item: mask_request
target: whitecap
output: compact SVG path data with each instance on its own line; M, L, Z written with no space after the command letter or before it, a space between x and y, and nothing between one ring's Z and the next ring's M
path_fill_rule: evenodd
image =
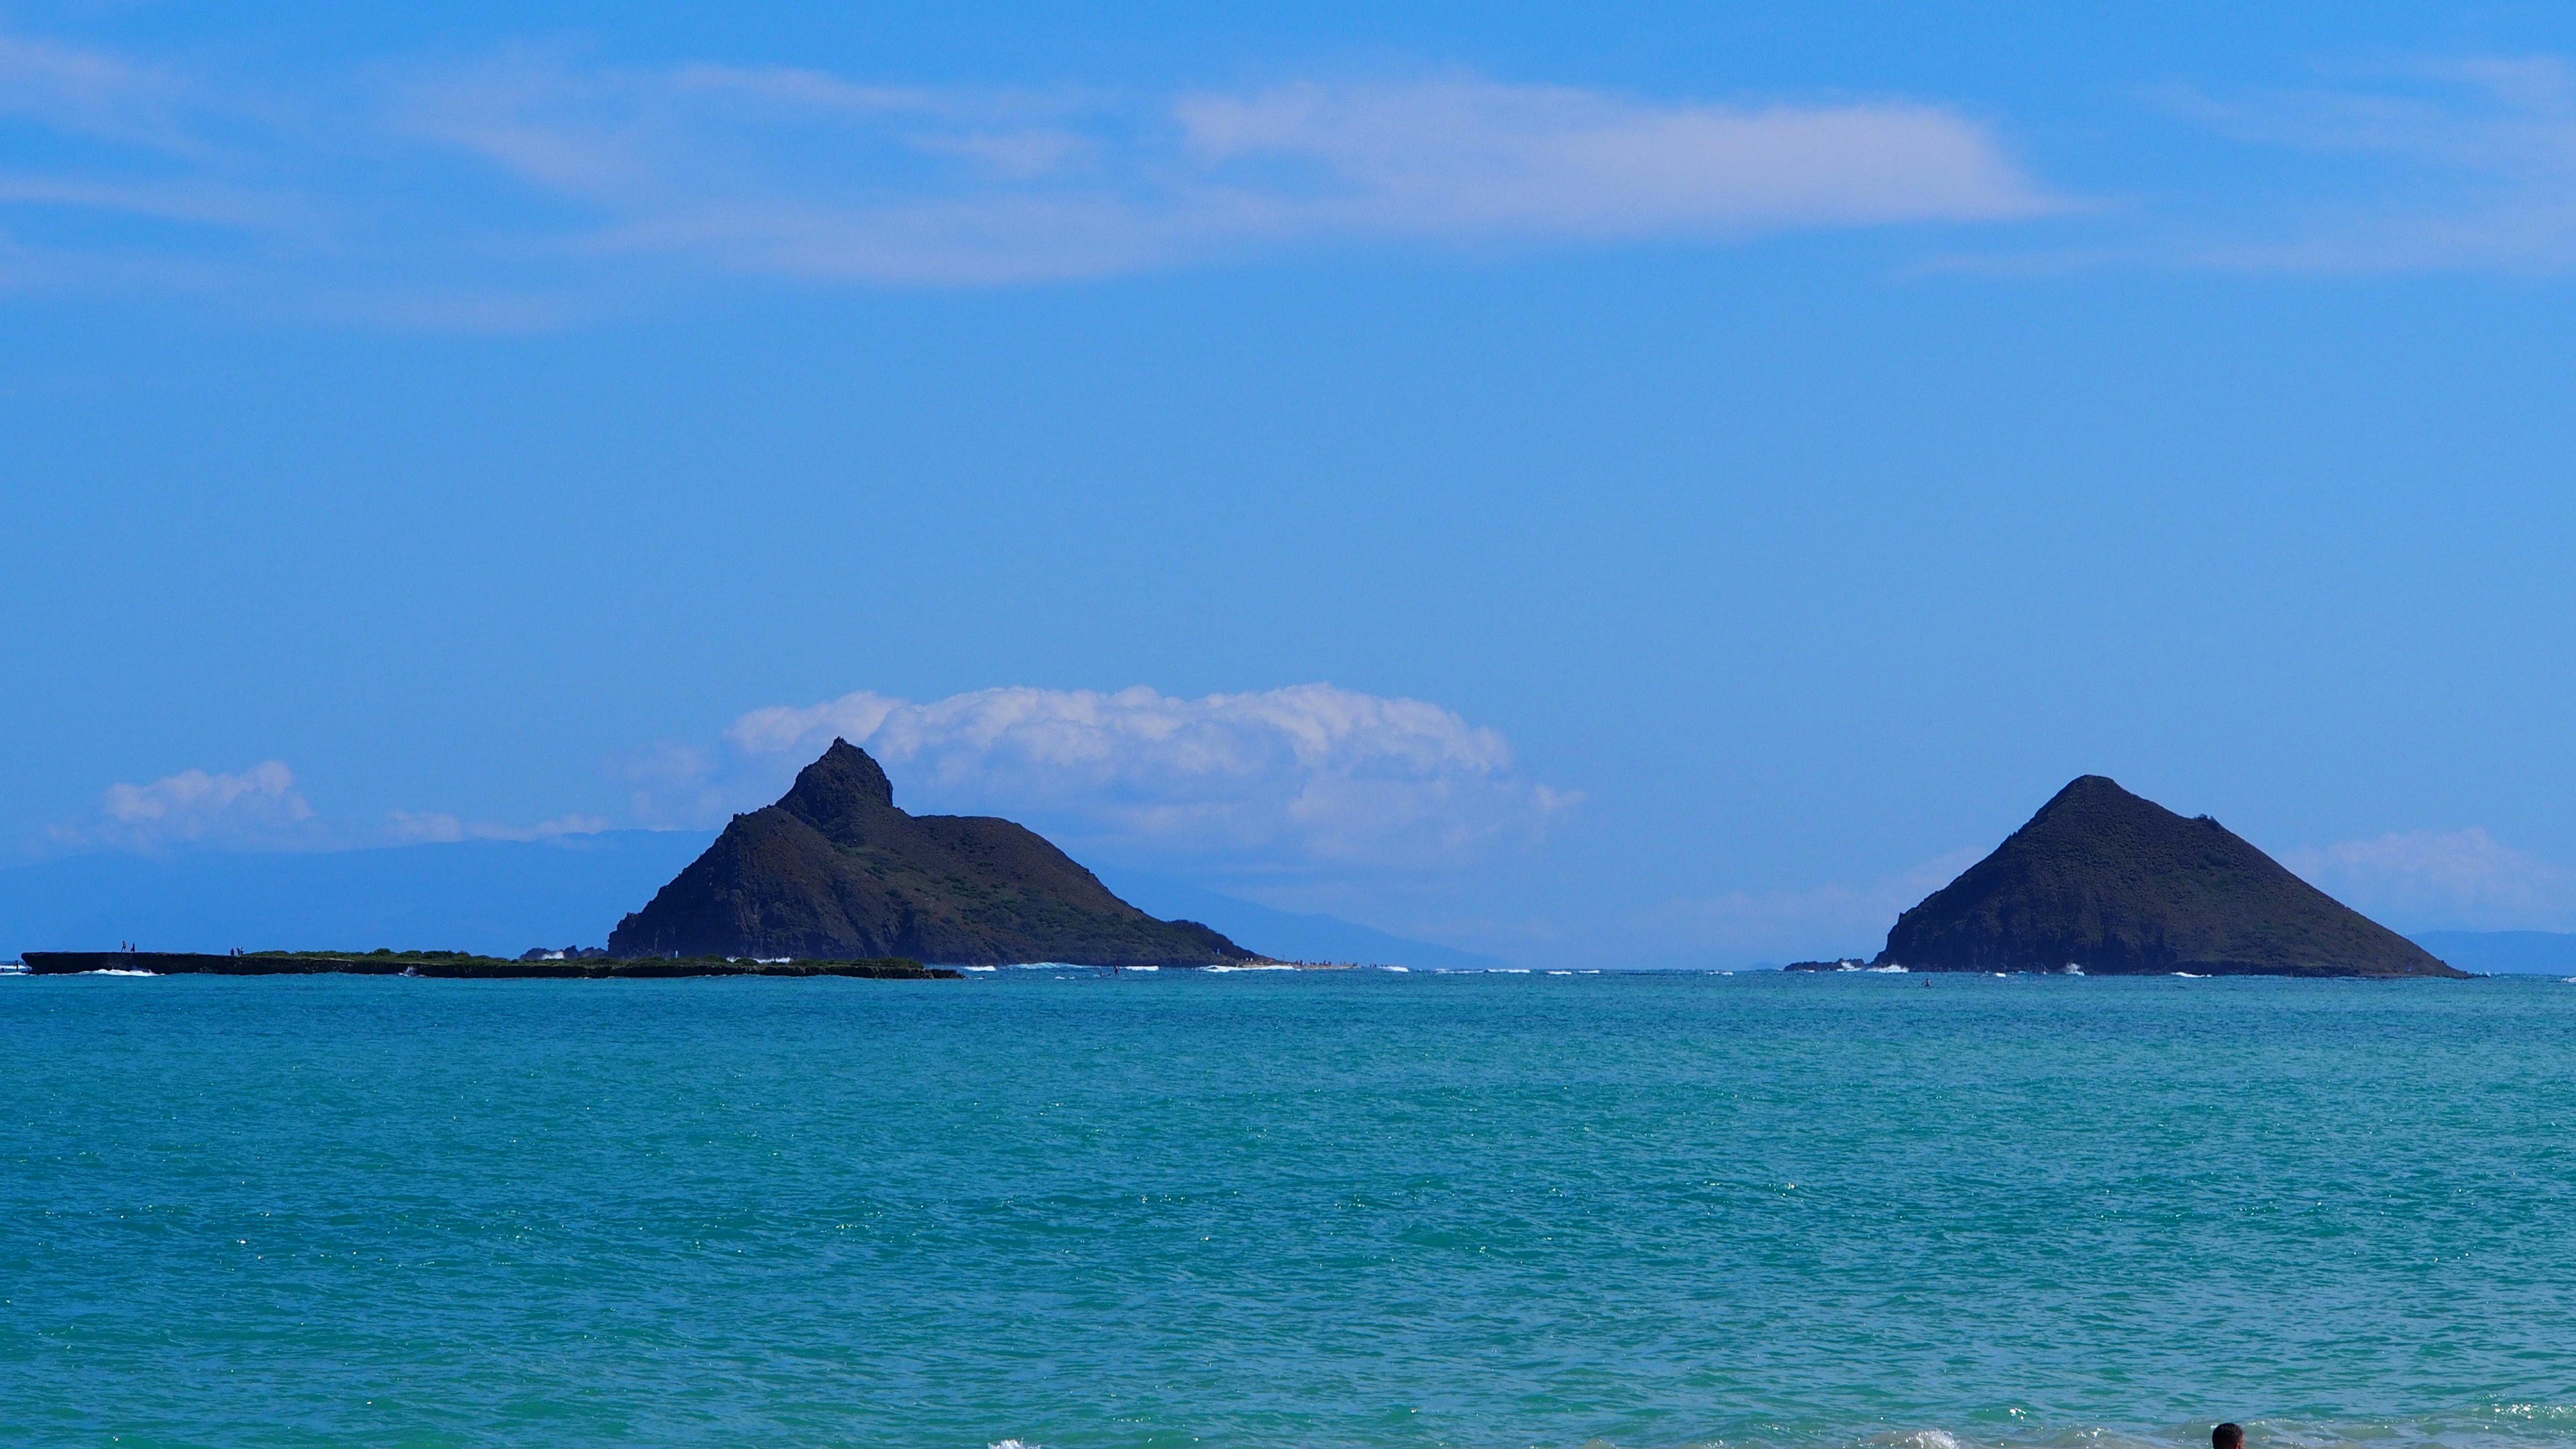
M1397 973L1409 973L1410 968L1399 965L1389 965L1378 966L1378 970Z
M1569 976L1575 973L1569 970L1550 969L1545 973L1554 976Z
M77 974L84 974L119 977L150 977L158 974L150 971L113 968L104 968Z
M1891 964L1884 966L1872 966L1858 969L1874 974L1909 974L1909 969L1899 964Z
M1493 968L1491 974L1531 974L1530 968Z
M2177 972L2170 973L2179 979L2209 979L2207 975L2202 973Z
M994 972L1001 968L989 965L970 965L960 968L966 971L977 972Z
M1866 1442L1881 1449L1960 1449L1960 1443L1956 1437L1946 1431L1938 1429L1927 1429L1904 1433L1893 1433L1876 1436Z

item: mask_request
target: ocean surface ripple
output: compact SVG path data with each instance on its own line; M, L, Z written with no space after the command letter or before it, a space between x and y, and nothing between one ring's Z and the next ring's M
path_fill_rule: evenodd
M2576 988L2551 980L2402 983L1735 975L1055 972L929 983L853 981L463 982L370 978L0 980L0 1442L11 1445L1324 1446L2162 1449L2237 1417L2264 1446L2512 1446L2576 1441Z

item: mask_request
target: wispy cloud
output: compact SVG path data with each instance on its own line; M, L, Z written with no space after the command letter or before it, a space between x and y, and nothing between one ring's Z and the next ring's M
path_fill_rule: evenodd
M762 804L836 735L861 745L885 763L908 809L1002 813L1035 824L1060 840L1129 860L1185 859L1194 865L1293 871L1318 867L1441 868L1533 842L1579 802L1580 796L1521 778L1504 737L1434 704L1314 684L1185 700L1140 687L1116 693L1002 687L919 704L863 691L816 704L749 711L727 730L723 751L670 747L638 762L639 810L705 819L709 806Z
M664 74L587 74L524 58L415 85L401 114L411 130L481 156L529 185L594 210L597 227L579 240L602 249L691 253L728 268L850 281L972 283L1075 277L1211 258L1257 247L1393 238L1455 242L1599 242L1663 236L1731 237L1805 227L2020 219L2052 205L1982 124L1942 107L1901 103L1733 108L1474 79L1347 85L1306 82L1237 93L1198 92L1159 98L1010 94L863 87L809 72L694 67Z
M2558 56L2442 60L2344 71L2340 84L2222 98L2184 89L2166 97L2181 114L2241 141L2341 163L2313 170L2264 215L2234 223L2238 239L2195 245L2191 257L2206 264L2263 269L2339 270L2458 269L2554 272L2576 265L2576 68Z
M1730 98L1632 94L1462 73L1365 80L1307 77L1236 88L1157 91L909 85L785 65L606 66L569 47L507 46L465 64L390 57L305 83L0 33L0 286L186 289L389 326L486 330L555 326L645 292L730 276L806 285L969 287L1057 282L1358 245L1474 253L1667 241L1711 246L1782 232L1897 226L1958 228L1930 267L2022 272L2118 262L2346 272L2439 267L2554 273L2576 264L2576 66L2557 56L2463 58L2337 69L2318 85L2223 95L2178 87L2157 98L2168 114L2286 164L2257 184L2238 166L2118 209L2080 203L2032 174L1994 124L1966 107L1917 98ZM2078 245L1998 257L1992 247L2074 241L2063 232L1992 228L2076 213L2094 218Z
M2480 826L2455 831L2395 833L2286 852L2280 859L2293 871L2349 905L2402 928L2563 929L2576 924L2576 874L2505 845Z
M0 116L30 121L64 134L132 144L163 151L195 151L202 148L181 119L188 86L172 72L108 53L0 34Z
M1306 80L1238 90L1149 94L882 85L807 69L686 64L651 70L588 65L564 50L508 49L471 65L381 64L327 89L271 90L107 53L0 35L0 115L52 140L0 177L0 223L46 211L98 213L87 231L19 243L49 265L19 265L20 276L132 277L135 253L225 264L249 288L371 287L413 298L452 287L486 296L599 287L604 266L742 274L816 283L971 286L1082 278L1325 245L1570 246L1665 238L1719 241L1796 229L2024 220L2057 205L1983 121L1948 106L1905 100L1720 104L1459 76L1359 83ZM109 214L234 234L248 246L104 225Z
M603 817L573 814L542 821L530 826L512 826L495 822L467 820L449 812L414 812L398 810L388 813L382 830L390 843L450 843L471 840L530 841L601 832L612 827Z
M1176 107L1185 152L1214 167L1274 168L1260 174L1281 224L1395 234L1615 238L1669 234L1736 235L1795 227L2025 218L2053 205L2000 150L1986 128L1944 108L1896 103L1741 108L1696 104L1654 104L1577 89L1459 80L1396 86L1288 85L1243 95L1185 96Z
M314 810L286 763L273 758L235 773L190 769L143 784L117 783L106 789L92 818L55 825L47 832L55 849L156 852L176 848L232 850L325 850L472 840L538 840L610 829L605 818L573 814L525 826L470 820L448 812L391 811L377 819L329 818Z

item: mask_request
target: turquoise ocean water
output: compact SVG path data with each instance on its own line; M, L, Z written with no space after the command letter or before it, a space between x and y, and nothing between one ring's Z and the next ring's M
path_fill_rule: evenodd
M966 981L448 982L352 979L0 979L0 1445L1228 1446L2147 1445L2201 1441L2213 1417L2253 1420L2258 1444L2506 1445L2576 1441L2576 986L2545 979L2403 984L1739 975L1064 974L1026 970Z

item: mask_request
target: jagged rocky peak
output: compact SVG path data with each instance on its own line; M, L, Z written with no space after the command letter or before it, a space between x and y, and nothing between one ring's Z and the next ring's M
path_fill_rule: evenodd
M668 954L844 959L898 956L961 966L1046 961L1104 965L1203 965L1256 958L1216 931L1194 922L1158 920L1115 896L1097 878L1046 840L1014 822L986 817L912 816L895 805L890 780L867 752L837 738L775 805L736 818L712 846L611 934L610 950L636 956Z
M2070 782L1995 851L1898 919L1876 964L1939 971L2061 971L2074 966L2089 974L2260 974L2315 976L2463 976L2413 943L2325 895L2207 815L2185 818L2122 788L2106 776L2087 775Z
M800 771L792 788L777 804L814 825L858 814L893 809L893 789L889 778L871 755L837 737L820 758Z

